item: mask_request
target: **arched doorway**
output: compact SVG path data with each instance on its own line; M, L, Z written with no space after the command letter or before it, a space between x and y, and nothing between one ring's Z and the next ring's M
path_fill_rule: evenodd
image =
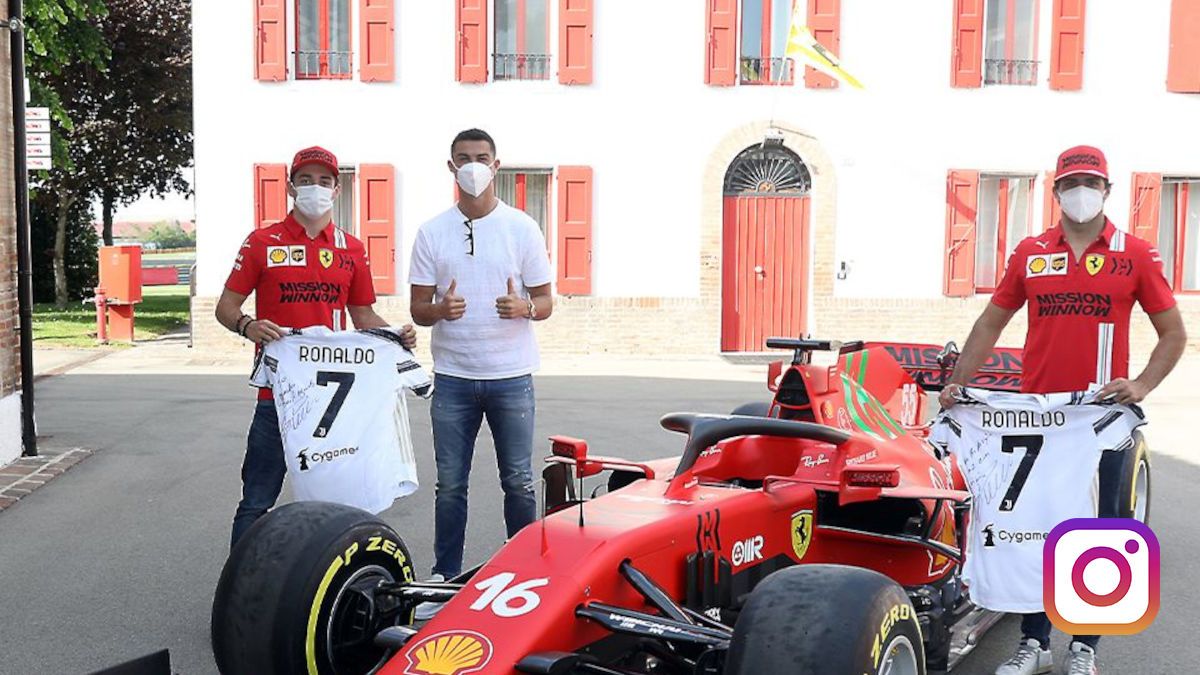
M724 352L765 351L765 339L774 336L801 336L806 323L811 175L801 158L779 142L769 140L745 149L734 158L725 174L723 206L722 283L722 326L721 347Z

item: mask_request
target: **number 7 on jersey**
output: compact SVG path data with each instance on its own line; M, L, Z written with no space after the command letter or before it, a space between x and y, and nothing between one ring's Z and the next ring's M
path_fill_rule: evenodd
M316 378L316 384L320 386L326 386L331 382L337 383L337 389L313 433L313 437L320 438L326 438L355 380L355 374L351 372L318 371Z
M1019 496L1037 459L1044 442L1044 437L1040 435L1006 435L1002 437L1001 450L1005 453L1012 453L1018 448L1024 449L1024 453L1000 507L1000 511L1012 511Z

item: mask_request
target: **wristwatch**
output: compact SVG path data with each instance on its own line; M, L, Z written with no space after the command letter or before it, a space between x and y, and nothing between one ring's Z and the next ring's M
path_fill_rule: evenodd
M536 306L532 299L533 298L526 298L529 306L529 318L532 320L536 319L537 315L536 310Z

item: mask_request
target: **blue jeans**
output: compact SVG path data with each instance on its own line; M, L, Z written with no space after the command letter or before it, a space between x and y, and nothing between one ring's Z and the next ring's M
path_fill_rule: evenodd
M241 472L243 487L242 496L233 521L231 540L231 549L260 516L273 507L280 494L286 470L282 440L278 424L277 414L273 400L258 400L249 430L246 452Z
M468 486L475 442L485 415L494 439L501 484L504 494L504 517L509 538L536 519L537 507L531 465L535 410L535 400L532 376L492 380L474 380L436 374L431 409L432 427L437 469L437 482L435 496L435 562L432 572L450 578L461 573L468 512Z
M1098 518L1119 518L1121 497L1120 484L1122 468L1127 450L1122 452L1110 451L1103 452L1098 472ZM1044 648L1049 648L1052 624L1046 613L1023 614L1021 626L1022 639L1031 638L1039 640ZM1073 640L1086 644L1095 649L1100 639L1097 634L1087 636L1074 636Z

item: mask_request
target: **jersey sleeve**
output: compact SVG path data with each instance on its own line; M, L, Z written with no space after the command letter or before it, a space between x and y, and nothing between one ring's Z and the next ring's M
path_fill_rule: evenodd
M416 235L410 259L409 283L414 285L427 286L437 286L436 263L426 230L422 228Z
M1143 255L1143 259L1138 266L1138 278L1135 292L1136 299L1146 313L1153 314L1167 310L1176 306L1176 301L1170 286L1165 277L1162 257L1156 248L1150 247Z
M524 240L524 249L522 257L521 269L522 281L525 286L531 288L545 285L553 282L553 277L550 267L545 238L541 231L530 218Z
M369 260L364 246L360 243L353 252L356 259L356 263L352 274L349 292L347 298L347 304L357 306L371 305L377 300L373 287Z
M992 304L1007 310L1017 310L1025 303L1027 298L1025 290L1024 264L1018 262L1020 258L1020 248L1009 259L1003 276L991 299Z
M431 398L433 391L433 383L427 371L417 363L412 353L406 349L400 347L397 362L397 371L401 388L408 389L422 398Z
M255 357L254 366L250 379L250 385L259 388L272 388L275 383L279 365L277 355L269 354L271 344L259 349Z
M256 242L253 233L245 239L240 248L225 286L229 290L242 295L249 295L254 291L258 284L265 258L265 250L262 245Z

